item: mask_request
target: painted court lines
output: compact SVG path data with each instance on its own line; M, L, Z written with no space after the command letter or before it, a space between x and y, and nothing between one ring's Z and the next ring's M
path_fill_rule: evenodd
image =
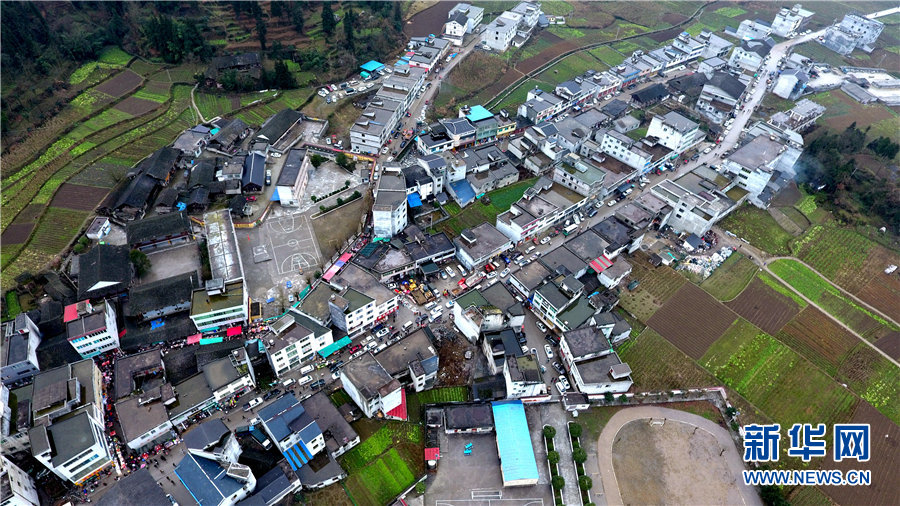
M289 214L284 216L267 219L265 226L265 230L273 260L278 274L282 275L292 273L302 269L306 270L320 265L320 255L311 224L306 216L299 214Z

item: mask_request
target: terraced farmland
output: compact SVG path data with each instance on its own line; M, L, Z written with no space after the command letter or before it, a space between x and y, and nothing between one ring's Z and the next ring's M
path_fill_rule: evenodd
M740 253L733 253L705 280L699 285L718 300L727 301L737 297L758 271L758 267L750 260Z
M622 361L628 363L633 370L639 372L634 375L635 387L639 391L660 391L713 386L721 383L680 350L648 326L640 335L625 342L617 351Z
M686 283L657 311L647 320L647 324L692 358L699 359L715 341L719 339L738 317L735 313L692 283Z
M840 365L850 350L861 343L858 339L816 308L810 306L802 311L781 330L774 336L830 375L835 376Z
M654 267L649 263L646 255L638 252L631 261L633 270L629 278L639 281L639 285L632 291L623 290L620 295L620 303L623 308L640 320L645 322L687 281L679 273L668 267Z
M885 415L896 423L900 424L900 405L897 401L900 397L900 369L870 347L863 343L858 343L842 362L838 371L838 377L848 384L849 388Z
M773 335L800 312L800 306L789 297L776 291L758 278L754 278L738 297L725 304L738 314L766 332Z

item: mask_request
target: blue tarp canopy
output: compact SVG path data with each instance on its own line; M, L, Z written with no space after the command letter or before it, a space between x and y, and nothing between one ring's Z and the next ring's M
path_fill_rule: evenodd
M418 192L414 192L408 195L408 202L411 208L421 207L422 203L421 198Z
M319 354L324 358L326 358L332 354L345 347L351 344L351 340L348 335L333 343L318 351Z
M384 67L384 64L381 63L374 60L371 60L360 66L364 70L370 72L375 72Z

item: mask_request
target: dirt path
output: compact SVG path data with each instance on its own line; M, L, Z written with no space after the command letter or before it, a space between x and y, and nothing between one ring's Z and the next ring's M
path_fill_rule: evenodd
M199 118L199 123L205 123L206 121L200 111L195 101L195 91L199 84L195 84L191 91L191 105L194 110Z
M652 429L673 429L665 426L666 423L677 422L694 428L687 436L692 436L697 429L704 431L703 439L707 442L714 440L718 447L708 454L705 459L698 456L692 446L691 451L684 454L681 462L672 460L672 452L665 452L666 449L676 450L686 445L691 446L690 437L686 440L671 437L665 440L665 434L660 434L662 444L649 449L657 453L669 453L671 461L657 472L672 475L688 471L684 467L704 472L703 465L721 464L721 456L727 465L727 470L705 469L707 476L716 476L717 472L721 480L699 480L690 482L690 488L700 487L725 493L723 491L728 491L727 498L735 501L727 501L726 497L713 497L709 502L722 503L722 502L737 502L738 497L741 505L760 505L762 504L754 488L744 485L740 473L746 468L728 432L708 419L681 411L656 406L640 406L621 410L610 419L598 439L597 452L605 495L601 500L610 505L624 504L614 469L614 444L620 440L620 430L631 422L646 423L649 425L652 419L655 423L649 427ZM661 486L664 493L678 492L677 483L673 483L674 489L663 480L653 480L653 484ZM646 479L646 476L629 476L622 479ZM659 466L665 461L655 460L648 465ZM696 490L685 489L681 491L688 494L697 494ZM665 499L678 503L679 498L670 496Z

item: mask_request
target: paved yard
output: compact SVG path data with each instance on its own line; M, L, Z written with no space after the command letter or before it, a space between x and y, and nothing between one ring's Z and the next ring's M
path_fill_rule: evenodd
M186 244L160 251L149 253L147 255L151 262L152 266L148 274L139 280L139 284L147 283L190 272L195 272L199 273L201 267L198 246L197 242L192 241Z
M333 205L338 197L345 198L352 194L353 189L363 183L358 170L352 174L340 168L333 162L329 160L322 164L318 169L314 169L302 194L299 198L300 204L299 210L304 211L312 208L318 210L320 205ZM312 202L311 196L315 195L319 198L343 187L348 179L350 183L346 191L322 201ZM358 162L357 166L362 168L362 162Z
M552 499L549 492L549 480L545 457L540 457L537 462L541 480L537 486L503 488L498 451L494 434L469 435L463 434L444 434L442 429L440 439L441 455L437 474L429 478L425 499L425 506L535 506L552 505ZM467 456L462 453L467 443L473 443L472 454ZM535 451L543 453L543 446Z

